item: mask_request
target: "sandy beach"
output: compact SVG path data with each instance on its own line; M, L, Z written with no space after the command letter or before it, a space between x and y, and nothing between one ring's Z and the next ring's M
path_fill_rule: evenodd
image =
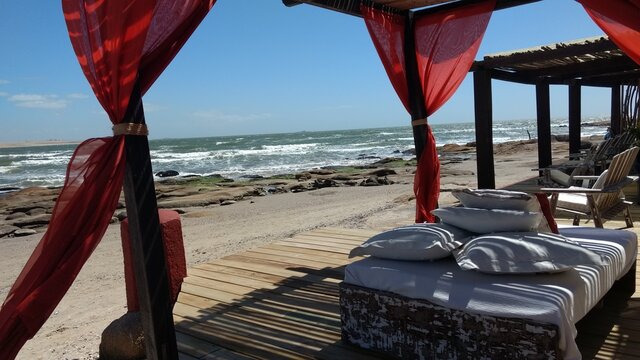
M182 223L187 262L190 266L274 241L308 230L325 226L352 228L380 229L412 220L414 213L412 174L415 168L406 164L392 169L397 173L384 176L394 184L377 186L330 186L293 193L296 183L310 184L319 179L336 178L335 174L315 175L310 178L301 177L276 184L286 191L238 197L238 193L246 194L246 189L239 187L227 187L225 194L237 200L227 202L229 206L221 206L220 201L199 204L194 198L170 196L190 189L187 185L178 189L169 185L159 186L159 203L183 210ZM54 313L34 338L28 342L19 354L17 359L97 359L101 332L111 321L126 313L125 286L119 224L111 224L102 241ZM534 140L497 146L495 153L497 188L537 175L531 169L537 167L537 146ZM38 228L36 234L22 237L0 237L0 260L3 270L0 274L0 298L4 298L42 234L43 228ZM454 203L449 190L476 186L476 160L459 161L442 161L442 184L441 205ZM567 144L553 142L554 157L563 157L568 153ZM474 148L453 146L440 151L475 152ZM4 215L13 201L10 196L4 199ZM369 170L361 170L357 183L367 178ZM30 200L41 199L42 194Z

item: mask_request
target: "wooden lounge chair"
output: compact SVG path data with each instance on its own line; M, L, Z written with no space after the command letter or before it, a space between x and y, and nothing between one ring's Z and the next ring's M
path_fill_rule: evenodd
M640 148L634 147L614 156L608 169L599 176L573 176L574 180L596 180L592 187L582 187L572 186L568 188L542 188L543 192L552 193L551 206L554 212L558 209L574 214L573 225L578 225L581 215L593 218L595 227L603 228L603 219L609 219L623 210L627 227L634 227L628 207L632 203L625 201L622 189L635 180L628 176Z

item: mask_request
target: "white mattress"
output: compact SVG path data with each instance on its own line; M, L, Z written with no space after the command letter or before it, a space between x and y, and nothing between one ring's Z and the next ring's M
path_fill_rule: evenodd
M569 271L556 274L514 275L491 275L461 270L452 258L431 262L403 261L368 258L349 264L345 270L345 283L387 291L412 298L423 299L442 306L472 313L513 318L523 318L558 325L560 333L560 348L566 360L582 359L574 339L578 333L574 325L593 308L617 280L627 273L636 259L637 245L636 235L630 231L578 227L560 228L560 233L577 241L586 247L607 257L612 264L605 266L579 266Z

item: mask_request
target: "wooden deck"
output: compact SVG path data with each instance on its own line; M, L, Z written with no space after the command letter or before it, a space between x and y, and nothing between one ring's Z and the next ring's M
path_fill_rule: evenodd
M290 359L307 358L330 359L374 359L377 355L342 344L340 340L340 322L338 300L338 285L343 277L344 266L351 261L346 256L352 248L377 232L373 230L340 229L326 228L308 232L269 245L202 264L190 269L173 312L181 359ZM630 300L609 297L603 308L593 312L578 324L579 335L577 340L584 359L640 359L640 285ZM617 222L608 222L605 227L618 228Z

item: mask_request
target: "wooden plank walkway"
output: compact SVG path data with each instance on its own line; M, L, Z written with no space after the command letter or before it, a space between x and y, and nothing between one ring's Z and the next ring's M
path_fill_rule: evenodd
M342 344L340 340L340 321L338 301L338 285L343 277L344 266L351 261L346 257L350 250L378 231L325 228L311 231L261 247L196 266L190 270L174 309L174 316L181 359L295 359L306 358L329 359L376 359L376 354ZM578 324L579 332L578 342L585 359L640 359L640 285L631 300L607 299L606 305ZM609 222L605 227L617 227L616 223Z

